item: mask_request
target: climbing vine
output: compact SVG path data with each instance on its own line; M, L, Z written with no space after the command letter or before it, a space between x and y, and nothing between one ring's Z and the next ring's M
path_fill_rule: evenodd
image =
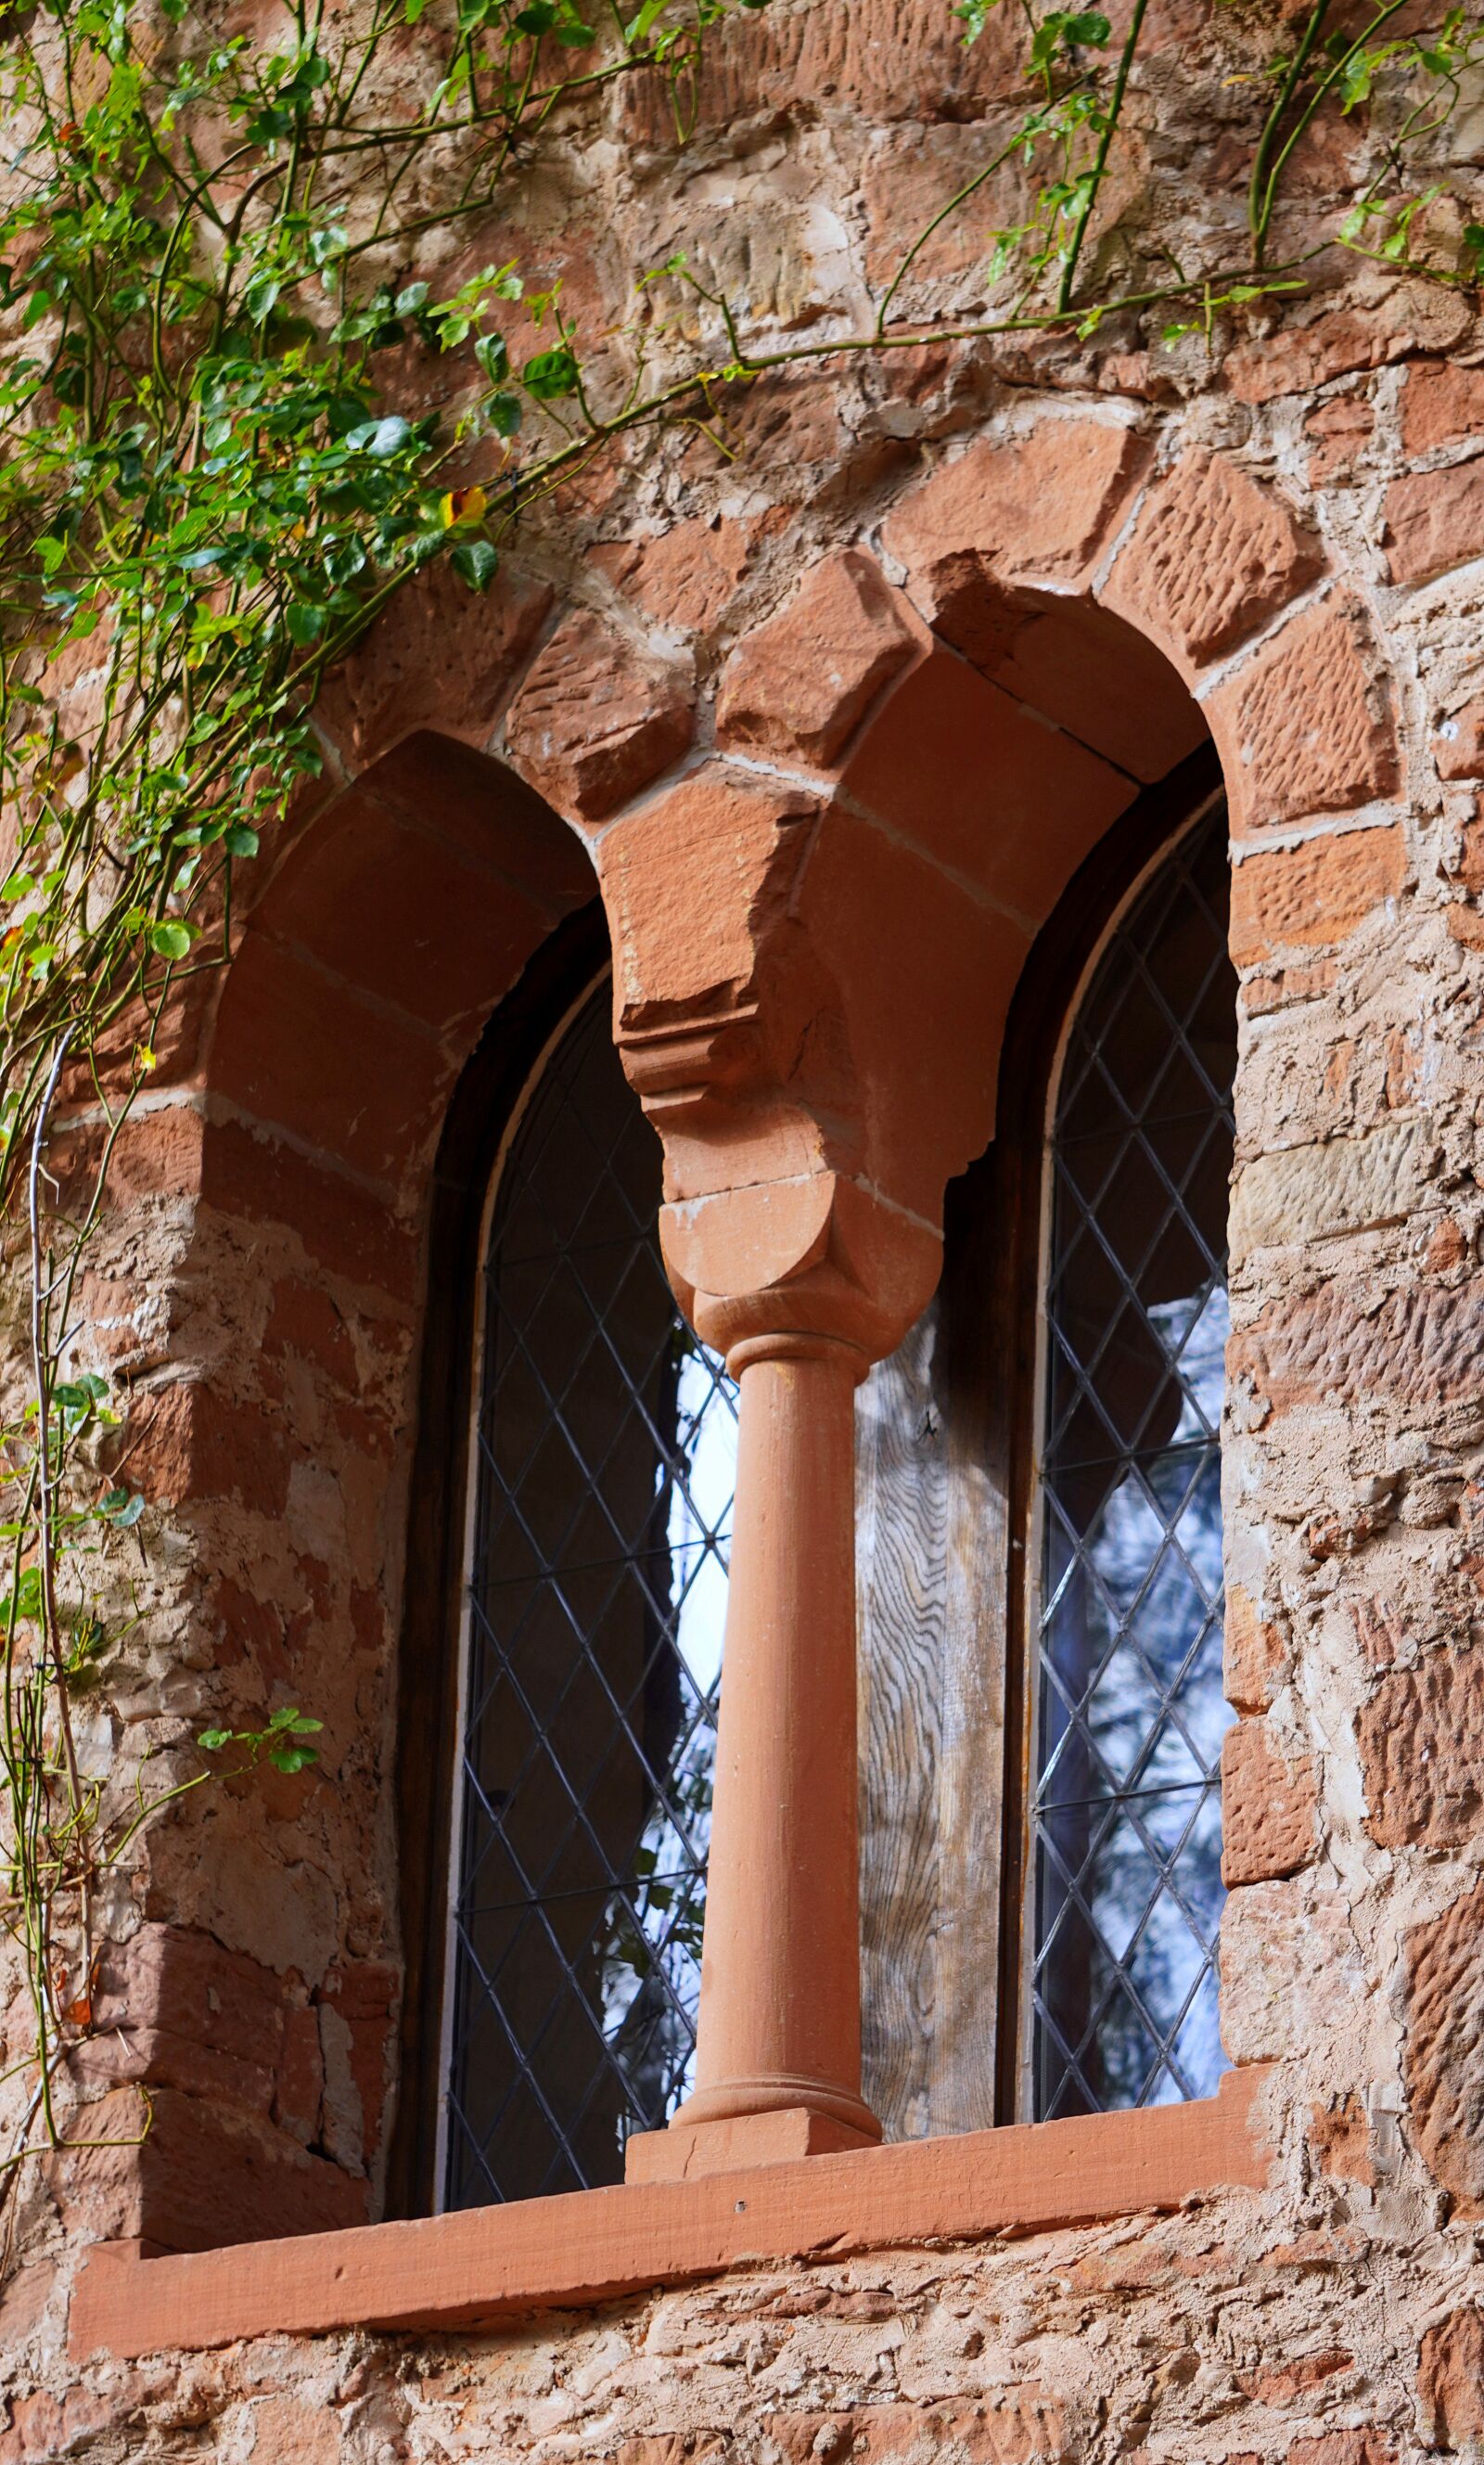
M1168 344L1296 297L1337 247L1458 287L1484 271L1484 231L1442 180L1419 179L1484 52L1479 16L1454 7L1430 36L1392 31L1404 0L1361 11L1317 0L1289 47L1260 70L1244 227L1214 211L1189 264L1107 211L1149 66L1147 0L1134 0L1119 37L1100 10L1023 9L1025 104L909 243L862 324L780 345L679 255L644 274L618 330L587 332L558 284L543 291L501 254L453 288L438 269L495 226L546 146L569 144L608 87L655 85L686 143L712 47L761 0L288 0L261 33L184 0L39 0L0 7L0 1191L17 1372L1 1417L0 1913L20 1949L29 2000L18 2126L0 2157L0 2198L25 2155L84 2135L85 2116L57 2103L72 2050L92 2029L97 1887L126 1868L150 1817L226 1769L312 1763L313 1717L282 1705L254 1730L206 1730L115 1797L90 1766L77 1714L135 1611L120 1571L148 1530L140 1496L118 1470L123 1398L87 1360L78 1270L101 1218L116 1144L191 980L231 952L235 868L257 855L321 761L312 717L320 685L412 576L442 563L473 592L488 589L515 529L605 451L685 421L726 442L736 399L787 366L953 341L1061 332L1087 343L1113 318ZM1318 115L1373 114L1372 178L1299 248L1285 243L1284 181ZM983 232L973 314L913 320L900 306L929 241L950 218ZM981 42L1003 0L958 0L963 41ZM1008 181L1021 204L1010 219L985 212Z

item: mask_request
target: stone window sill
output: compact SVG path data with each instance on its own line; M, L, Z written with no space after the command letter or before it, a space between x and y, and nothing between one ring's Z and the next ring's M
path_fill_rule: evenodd
M470 2327L532 2308L583 2307L638 2290L703 2277L738 2266L998 2234L1018 2235L1176 2207L1222 2187L1264 2188L1273 2165L1260 2099L1265 2066L1227 2074L1217 2097L1194 2103L853 2150L680 2181L631 2185L439 2216L179 2255L142 2256L135 2246L98 2246L85 2260L73 2296L69 2343L78 2361L101 2350L128 2360L155 2351L208 2348L264 2334L311 2335L356 2329L432 2331Z

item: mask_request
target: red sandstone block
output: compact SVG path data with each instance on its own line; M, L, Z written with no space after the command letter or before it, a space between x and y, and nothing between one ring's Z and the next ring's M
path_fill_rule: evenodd
M1204 717L1185 685L1154 642L1106 610L1075 599L1048 597L1027 605L1027 595L1018 593L1007 626L1008 594L977 573L941 608L934 627L993 683L1143 784L1160 780L1207 738ZM991 597L999 622L984 623Z
M748 525L719 517L679 523L656 539L640 543L622 542L590 550L590 562L609 572L616 587L658 623L678 633L707 633L725 611L745 573L752 543Z
M410 735L364 775L363 788L426 833L432 833L471 863L486 868L554 922L593 897L594 879L586 843L509 765L447 737L425 731Z
M680 672L654 659L590 611L580 611L567 617L535 661L511 708L505 734L510 754L527 779L561 810L592 821L602 818L631 799L685 752L693 733L692 689Z
M799 895L799 915L831 981L842 988L843 1030L855 1084L870 1089L866 1170L892 1197L932 1222L940 1221L944 1181L983 1149L992 1130L997 1062L1006 1010L1030 942L1027 927L972 899L917 850L836 809L826 814Z
M294 2007L286 2011L282 2045L274 2094L273 2118L277 2125L306 2145L318 2140L324 2077L318 2012L313 2007Z
M363 2161L369 2168L380 2146L391 2059L394 2050L394 2022L401 1992L401 1970L390 1963L364 1961L348 1964L329 1973L320 1997L323 2009L337 2012L349 2032L349 2071L359 2100Z
M1398 584L1416 585L1484 554L1484 456L1445 470L1405 476L1387 488L1382 542L1386 550L1389 577Z
M269 1319L263 1334L263 1352L270 1357L291 1351L316 1363L343 1388L356 1393L360 1384L353 1342L342 1311L324 1291L297 1277L281 1280L274 1288Z
M1207 708L1213 732L1223 749L1235 836L1302 817L1345 811L1395 792L1400 775L1388 684L1357 604L1338 597L1298 616L1212 697Z
M1234 349L1226 359L1223 374L1233 396L1245 403L1257 406L1287 395L1307 392L1341 374L1371 369L1406 355L1411 337L1385 313L1346 309L1323 315L1304 328L1286 323L1275 336Z
M1290 1765L1274 1744L1265 1721L1243 1720L1226 1733L1222 1756L1223 1810L1222 1877L1229 1888L1290 1875L1311 1862L1316 1853L1317 1783L1312 1759L1305 1754Z
M395 810L362 788L343 799L299 842L256 911L250 942L261 931L364 992L439 1033L470 1014L487 1015L551 927L552 914L493 870L469 860L439 836L412 826Z
M250 1511L277 1519L286 1510L290 1469L304 1451L281 1415L266 1413L251 1404L228 1402L199 1380L178 1380L137 1402L130 1425L131 1462L147 1498L169 1502L233 1498Z
M1194 669L1234 648L1271 620L1282 606L1317 577L1323 556L1314 536L1301 530L1291 509L1273 491L1260 487L1224 455L1189 454L1153 489L1140 512L1132 537L1120 550L1101 596L1103 603L1153 634Z
M114 1144L108 1169L109 1208L120 1211L133 1204L195 1195L200 1186L207 1126L202 1113L184 1098L159 1107L133 1111ZM102 1133L95 1121L54 1131L47 1159L60 1180L65 1203L85 1212L90 1184L101 1162Z
M1240 1712L1256 1714L1268 1710L1288 1658L1282 1631L1274 1621L1264 1620L1248 1591L1234 1585L1227 1591L1224 1646L1224 1691L1229 1701Z
M1253 852L1232 869L1229 947L1234 964L1243 968L1266 959L1274 948L1337 943L1379 904L1400 895L1406 873L1406 846L1401 825L1335 834L1307 840L1295 849Z
M1484 779L1484 696L1474 698L1443 722L1432 744L1440 777L1447 781Z
M270 1133L231 1119L211 1123L202 1154L201 1193L204 1202L223 1214L261 1226L282 1226L322 1270L359 1288L359 1307L372 1307L379 1294L401 1309L410 1305L418 1287L421 1250L413 1231L389 1212L385 1199L343 1174L313 1162Z
M910 659L919 637L906 601L889 585L872 557L853 548L816 566L781 613L745 635L723 668L716 714L720 744L828 766L840 753L879 691Z
M1429 2445L1451 2453L1484 2435L1484 2311L1472 2305L1456 2310L1424 2333L1418 2358L1417 2387Z
M452 1073L450 1061L429 1030L337 981L259 932L250 932L233 961L222 998L212 1072L213 1089L265 1124L281 1126L328 1160L391 1186L425 1157L442 1112Z
M1477 2096L1481 2021L1484 2010L1484 1886L1463 1887L1437 1917L1409 1928L1404 1938L1404 2067L1408 2107L1407 2143L1436 2182L1449 2193L1454 2219L1484 2216L1484 2136L1479 2131ZM1430 2350L1424 2342L1418 2388L1449 2444L1471 2444L1471 2433L1484 2426L1478 2388L1467 2392L1463 2374L1477 2367L1482 2346L1475 2323L1454 2313Z
M1422 362L1408 371L1402 398L1402 432L1404 447L1409 453L1423 453L1484 432L1484 367L1464 366L1451 362Z
M327 679L316 707L316 721L334 741L353 773L414 728L446 727L483 741L494 730L502 700L553 604L550 588L505 566L490 593L475 594L443 564L430 567L396 594L362 644Z
M197 2251L233 2243L342 2229L367 2222L367 2184L306 2151L272 2127L229 2108L166 2087L154 2092L151 2127L142 2141L140 2098L134 2089L114 2090L88 2108L90 2138L119 2143L50 2157L42 2162L67 2230L92 2240L143 2238L165 2251Z
M1134 782L1069 736L1041 722L947 651L940 648L892 696L841 774L842 790L940 862L971 878L996 903L1029 922L1043 921L1082 857L1136 793Z
M752 980L762 944L786 920L789 899L818 806L797 789L777 788L715 764L701 770L644 811L616 824L601 840L599 866L617 955L616 1007L622 1024L638 1025L650 1011L698 1006L724 1010Z
M1305 434L1316 441L1307 465L1310 485L1317 488L1348 476L1374 433L1375 416L1373 405L1362 395L1338 396L1319 406L1305 421Z
M1046 418L1025 438L1003 444L986 440L940 470L904 499L883 527L884 545L908 568L912 590L919 605L931 601L943 563L966 553L981 558L1006 576L1017 573L1065 581L1081 579L1091 559L1107 540L1147 458L1147 448L1131 429L1109 422Z
M1433 1848L1461 1843L1484 1829L1484 1664L1472 1647L1461 1652L1446 1648L1430 1652L1413 1668L1391 1671L1358 1715L1356 1729L1367 1806L1366 1828L1378 1844L1395 1849L1420 1842Z

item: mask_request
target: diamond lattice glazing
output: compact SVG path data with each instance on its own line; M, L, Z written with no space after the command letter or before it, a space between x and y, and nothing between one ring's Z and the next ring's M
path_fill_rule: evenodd
M1116 928L1074 1021L1052 1135L1052 1226L1048 1285L1036 1781L1031 1815L1033 1933L1030 1994L1034 2113L1039 2117L1177 2100L1208 2093L1224 2065L1216 2026L1216 1935L1221 1906L1219 1754L1229 1713L1223 1699L1220 1427L1227 1329L1226 1227L1233 1139L1236 987L1227 951L1228 868L1226 810L1218 808L1166 857Z
M451 2053L445 2120L444 2204L455 2208L617 2181L628 2133L662 2125L687 2088L693 2058L736 1439L736 1388L678 1317L659 1257L660 1155L609 1040L606 985L588 1000L542 1073L501 1173L488 1251L452 1941Z

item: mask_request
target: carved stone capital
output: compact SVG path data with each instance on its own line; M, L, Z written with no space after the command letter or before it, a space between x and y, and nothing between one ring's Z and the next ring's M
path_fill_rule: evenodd
M682 1307L702 1340L724 1354L736 1374L753 1359L796 1356L831 1344L847 1346L858 1356L857 1376L895 1348L933 1294L941 1267L941 1239L935 1232L848 1178L824 1171L789 1181L756 1184L664 1208L659 1224L666 1266Z

